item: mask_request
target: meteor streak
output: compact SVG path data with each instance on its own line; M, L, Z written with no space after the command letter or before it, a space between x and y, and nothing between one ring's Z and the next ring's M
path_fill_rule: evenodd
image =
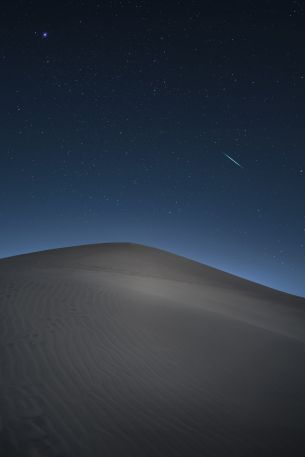
M245 168L240 164L227 154L225 153L222 154L225 156L230 160L236 165L241 168Z

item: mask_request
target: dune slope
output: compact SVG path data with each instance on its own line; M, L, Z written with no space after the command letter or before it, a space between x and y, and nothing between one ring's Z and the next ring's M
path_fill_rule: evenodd
M278 292L166 252L134 244L120 243L66 248L0 260L0 455L4 457L17 456L83 457L118 456L130 457L185 456L211 457L238 456L304 456L305 445L305 299Z

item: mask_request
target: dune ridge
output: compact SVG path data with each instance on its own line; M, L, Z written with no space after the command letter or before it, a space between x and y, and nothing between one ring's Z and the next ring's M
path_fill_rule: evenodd
M53 250L0 260L0 456L48 456L52 457L115 456L208 456L304 456L305 445L305 299L273 290L164 251L130 243L109 243Z

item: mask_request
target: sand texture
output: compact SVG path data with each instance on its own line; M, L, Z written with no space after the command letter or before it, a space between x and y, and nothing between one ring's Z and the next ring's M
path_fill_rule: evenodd
M128 243L117 243L65 248L0 260L0 457L65 457L248 457L292 457L305 455L305 300L258 285L164 251Z

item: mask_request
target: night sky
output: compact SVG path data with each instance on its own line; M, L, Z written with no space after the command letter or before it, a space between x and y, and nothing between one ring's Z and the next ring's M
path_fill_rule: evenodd
M13 1L1 1L0 22L1 139L0 196L0 257L63 246L112 241L132 241L163 248L278 289L305 296L305 1L245 1L241 2L181 1Z

